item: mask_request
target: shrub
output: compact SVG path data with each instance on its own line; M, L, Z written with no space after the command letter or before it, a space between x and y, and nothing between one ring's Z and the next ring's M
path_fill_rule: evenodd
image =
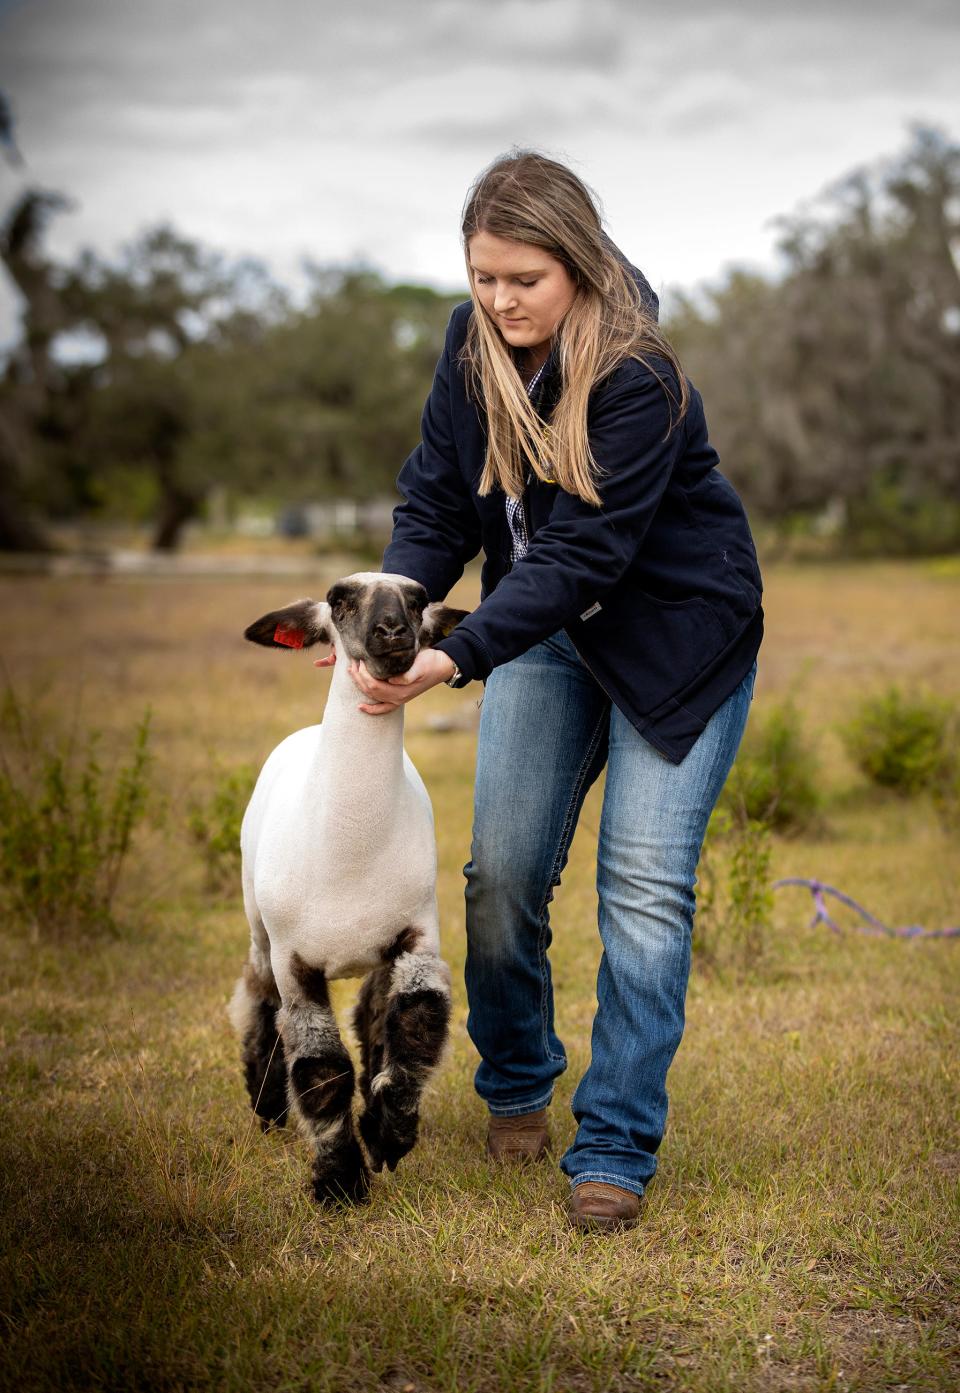
M960 751L952 747L939 767L932 789L934 805L939 818L945 830L950 833L960 832Z
M950 706L936 699L919 695L907 696L894 684L883 693L863 700L851 720L841 728L841 736L853 762L872 782L908 795L933 786L941 779L951 758Z
M755 966L765 954L772 925L773 895L769 877L771 853L770 830L764 823L751 819L737 828L731 858L729 877L730 912L728 918L728 928L732 944L742 967Z
M98 758L99 732L92 731L67 743L51 736L30 720L8 685L2 711L3 745L0 749L0 861L5 897L11 911L30 926L35 935L95 929L118 930L112 906L134 833L146 810L150 711L145 714L135 733L129 758L109 778Z
M876 479L864 498L851 500L841 538L845 556L942 556L956 551L960 535L960 502L938 490L919 491L913 487L905 488L903 484L890 477Z
M761 822L736 818L726 809L718 808L712 816L698 866L697 910L694 920L693 949L695 961L709 968L732 968L743 971L756 967L765 956L772 927L773 894L769 879L771 851L771 833L769 827ZM720 873L721 843L728 849L727 874L724 880Z
M731 820L729 813L719 807L712 814L704 840L697 868L696 903L692 934L692 951L694 964L712 968L718 965L720 954L720 942L719 921L721 912L722 888L718 865L718 839L730 828Z
M781 831L799 830L810 825L817 817L821 801L816 781L819 767L816 752L804 735L798 713L792 699L788 699L769 708L758 724L751 723L723 793L722 805L742 826L754 821Z
M207 887L211 892L220 893L236 891L240 884L240 831L244 809L250 797L257 773L252 765L245 764L234 769L219 772L213 792L205 803L195 803L190 811L189 828L192 838L199 848L205 866Z

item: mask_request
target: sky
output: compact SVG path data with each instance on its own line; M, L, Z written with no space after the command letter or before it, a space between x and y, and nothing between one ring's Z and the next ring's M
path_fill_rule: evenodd
M0 168L0 209L7 209L27 183L70 193L76 210L54 220L46 243L52 255L68 258L86 245L107 256L146 227L167 220L185 234L228 252L258 256L288 285L302 281L303 257L319 262L365 261L390 277L453 289L465 284L458 222L469 183L494 157L515 145L533 146L570 164L599 196L609 234L661 292L719 281L735 264L776 272L776 217L793 212L849 170L904 149L910 121L923 121L960 138L960 4L955 0L912 0L912 4L837 0L647 3L641 0L170 0L0 0L0 86L14 107L24 169ZM0 339L8 339L17 299L0 286Z

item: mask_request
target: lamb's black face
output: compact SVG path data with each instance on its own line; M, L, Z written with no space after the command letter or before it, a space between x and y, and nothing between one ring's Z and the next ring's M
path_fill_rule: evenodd
M424 588L416 582L403 579L362 579L349 577L333 585L327 596L334 623L350 657L365 663L372 676L382 680L407 672L419 650L419 636L428 596Z

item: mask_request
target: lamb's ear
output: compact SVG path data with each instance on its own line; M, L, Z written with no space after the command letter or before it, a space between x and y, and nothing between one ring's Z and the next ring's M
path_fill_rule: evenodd
M420 648L429 647L452 632L457 625L468 616L469 612L448 607L442 603L435 602L428 605L425 610L419 637Z
M329 605L324 601L301 599L279 610L268 613L249 626L243 633L247 640L269 647L286 648L307 648L319 643L333 644L334 634Z

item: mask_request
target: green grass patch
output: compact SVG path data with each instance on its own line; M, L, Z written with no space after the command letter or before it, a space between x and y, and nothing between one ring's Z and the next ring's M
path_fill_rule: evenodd
M63 936L100 930L118 931L113 905L134 835L146 811L149 789L149 710L133 732L129 756L110 774L101 763L99 731L62 735L35 718L8 684L0 707L0 877L2 900L12 920L27 925L33 936Z

